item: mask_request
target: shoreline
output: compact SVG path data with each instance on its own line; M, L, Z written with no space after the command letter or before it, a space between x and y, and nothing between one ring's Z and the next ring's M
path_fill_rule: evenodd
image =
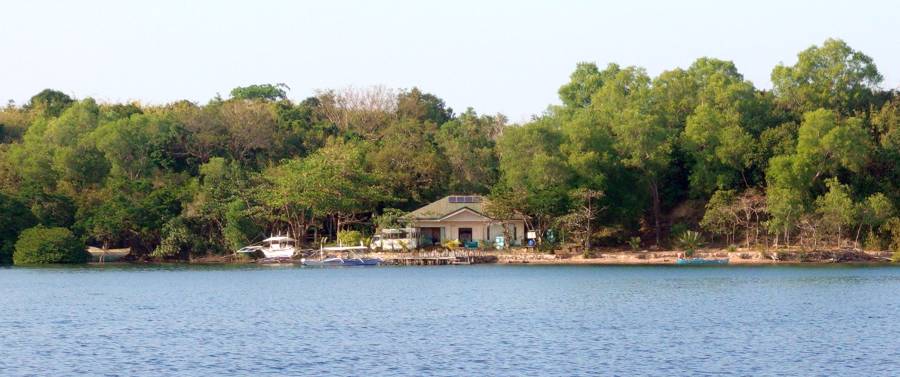
M471 264L524 265L665 265L675 265L676 260L684 253L675 250L647 251L597 250L589 258L579 255L554 254L534 252L526 249L518 249L505 252L485 251L430 251L406 253L380 252L370 252L360 256L380 258L386 261L400 261L410 258L430 258L449 255L465 255L479 257L481 262ZM749 266L762 265L886 265L891 264L891 253L886 251L875 252L863 251L829 251L807 252L800 250L785 249L774 251L706 249L696 252L694 257L703 258L728 259L728 265L745 265ZM121 259L100 261L95 257L89 264L96 265L113 264L117 265L128 264L138 265L147 264L229 265L248 265L257 264L257 260L240 260L231 255L215 255L185 260L156 261L152 260L125 260ZM286 263L301 263L299 259Z
M823 257L835 253L825 252L809 253L804 256L797 250L785 250L776 252L786 255L777 256L773 259L771 252L755 251L740 251L710 250L695 253L695 258L720 259L728 259L728 265L826 265L841 264L880 265L892 263L889 252L853 252L854 259L839 259ZM682 252L671 251L648 251L644 252L616 251L599 252L589 259L579 255L566 258L532 258L527 255L511 255L499 258L498 263L505 264L575 265L674 265ZM841 256L847 257L847 252L841 252Z

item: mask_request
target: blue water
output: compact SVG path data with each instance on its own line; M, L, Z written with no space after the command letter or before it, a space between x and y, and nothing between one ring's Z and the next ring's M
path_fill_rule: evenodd
M337 268L259 267L108 267L0 268L0 375L349 375L468 376L679 375L900 376L900 267L729 267L725 268L502 266Z

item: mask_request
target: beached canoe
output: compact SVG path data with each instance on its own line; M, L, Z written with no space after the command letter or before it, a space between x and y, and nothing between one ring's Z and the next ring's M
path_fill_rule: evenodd
M723 265L728 264L729 260L727 258L721 259L692 258L677 258L675 264L678 265Z

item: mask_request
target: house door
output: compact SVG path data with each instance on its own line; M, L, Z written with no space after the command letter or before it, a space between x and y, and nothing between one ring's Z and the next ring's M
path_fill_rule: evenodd
M464 243L472 241L472 228L459 228L458 232L459 234L459 241Z
M421 227L420 230L420 242L422 246L440 245L442 240L441 239L441 228L435 227Z

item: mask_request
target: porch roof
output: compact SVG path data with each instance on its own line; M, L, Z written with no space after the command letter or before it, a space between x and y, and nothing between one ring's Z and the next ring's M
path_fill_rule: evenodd
M481 196L473 195L463 196L454 195L447 196L411 212L404 217L410 220L441 220L466 209L489 219L491 218L485 214L484 206L487 200ZM455 199L462 198L467 198L467 200L451 200L451 198Z

